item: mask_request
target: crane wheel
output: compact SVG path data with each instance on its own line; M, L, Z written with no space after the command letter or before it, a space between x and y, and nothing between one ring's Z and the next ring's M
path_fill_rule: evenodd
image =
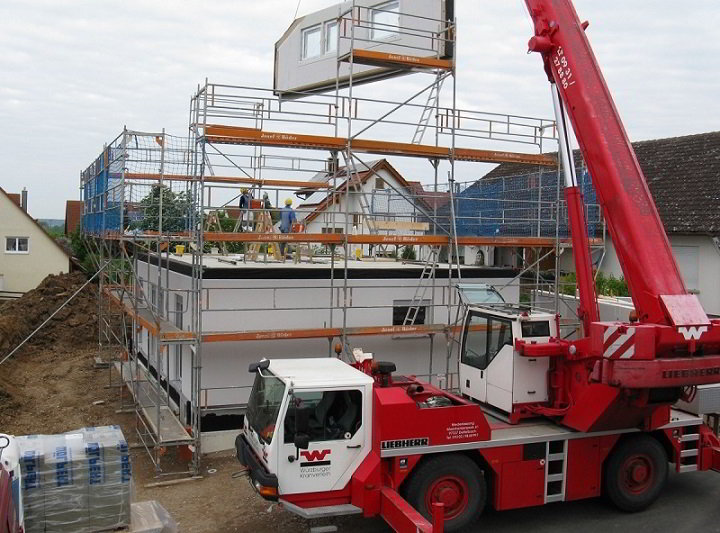
M659 496L663 488L668 475L668 458L662 445L655 439L648 435L638 435L621 442L612 453L605 465L605 492L614 505L625 512L635 512L643 510L653 503Z
M412 474L405 487L404 494L409 503L427 519L432 520L432 502L442 502L445 506L445 532L461 531L476 521L485 507L487 495L486 481L482 470L468 457L458 454L448 454L431 458L418 466Z

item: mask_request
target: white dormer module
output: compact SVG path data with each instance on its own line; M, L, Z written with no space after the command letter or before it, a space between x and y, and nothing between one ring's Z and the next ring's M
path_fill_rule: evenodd
M444 69L451 67L454 50L454 0L354 0L335 5L296 19L275 45L274 92L286 98L302 97L298 92L317 93L335 89L337 79L339 87L346 87L350 80L355 84L401 75L416 70Z

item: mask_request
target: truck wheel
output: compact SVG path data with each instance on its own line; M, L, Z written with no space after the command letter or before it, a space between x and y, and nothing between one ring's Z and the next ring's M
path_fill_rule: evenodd
M622 442L612 453L605 466L605 488L607 496L619 509L629 512L636 512L644 509L650 505L658 498L667 478L668 472L668 460L665 450L657 440L647 435L639 435Z
M442 502L445 506L445 530L449 532L461 530L474 522L482 512L486 502L487 488L482 470L470 459L464 455L453 454L434 457L419 465L409 480L404 492L409 503L427 519L432 520L432 502Z

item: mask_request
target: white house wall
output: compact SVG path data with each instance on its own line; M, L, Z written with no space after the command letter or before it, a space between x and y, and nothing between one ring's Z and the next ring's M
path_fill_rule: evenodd
M700 301L708 314L720 314L720 284L718 280L720 273L720 252L714 243L711 237L705 236L679 235L670 235L669 239L675 257L688 289L697 293ZM606 240L605 253L600 269L602 273L620 278L623 274L612 240L608 236ZM575 271L571 249L561 255L560 269L564 271ZM600 258L597 250L594 255L596 261Z
M0 291L19 292L26 292L35 288L49 274L67 273L69 269L69 256L61 250L47 233L35 223L14 203L4 194L0 193ZM7 252L6 247L6 238L20 237L28 238L28 252Z

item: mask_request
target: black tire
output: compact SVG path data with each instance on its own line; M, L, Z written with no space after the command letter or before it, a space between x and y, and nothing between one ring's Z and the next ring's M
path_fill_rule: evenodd
M476 521L485 507L487 496L486 481L482 470L467 456L456 454L447 454L430 458L418 466L412 474L403 491L408 502L419 512L432 522L431 502L440 500L442 494L449 505L446 509L445 531L450 532L460 531Z
M655 439L648 435L641 435L631 437L617 445L605 465L605 492L614 505L625 512L635 512L643 510L653 503L659 496L665 484L668 474L668 458L662 445Z

